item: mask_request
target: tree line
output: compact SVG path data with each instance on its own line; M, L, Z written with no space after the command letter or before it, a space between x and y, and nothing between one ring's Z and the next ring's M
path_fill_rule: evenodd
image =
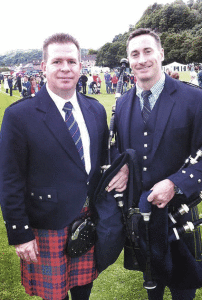
M34 50L26 50L28 51L20 50L12 51L3 55L0 56L0 67L17 65L30 63L37 62L37 61L41 62L42 58L42 50L36 49L32 49Z
M165 57L164 64L167 64L176 61L183 64L194 63L202 63L202 0L190 0L186 3L181 0L175 0L173 3L164 5L155 3L147 8L138 22L130 27L129 31L122 34L116 35L111 43L109 42L102 46L98 51L91 49L89 50L89 54L97 54L96 66L100 66L113 68L120 65L120 60L126 56L126 42L132 30L143 27L150 28L157 32L161 36L162 46L165 51ZM42 59L42 51L35 49L36 50L23 51L18 50L6 55L0 56L0 67L11 65L18 65L22 63L24 64Z
M121 58L126 57L126 42L131 30L143 27L146 28L150 28L160 35L163 47L165 51L165 57L164 64L167 64L176 61L183 64L194 63L202 63L202 0L189 0L186 5L182 0L177 0L172 3L164 5L155 3L147 8L138 22L126 33L117 35L113 40L112 43L106 43L99 51L97 55L97 61L96 65L101 66L108 66L111 68L118 66Z

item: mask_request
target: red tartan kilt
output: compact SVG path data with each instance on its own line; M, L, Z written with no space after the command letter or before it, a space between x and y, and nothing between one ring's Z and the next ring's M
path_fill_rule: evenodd
M76 258L71 258L66 254L65 249L68 236L68 229L67 227L61 230L45 230L33 229L37 243L39 252L38 259L38 263L31 263L31 264L21 260L21 274L22 284L25 288L25 290L30 296L35 295L42 297L43 299L58 300L64 299L67 295L69 290L75 286L85 285L91 282L99 276L95 266L94 251L94 246L83 256Z

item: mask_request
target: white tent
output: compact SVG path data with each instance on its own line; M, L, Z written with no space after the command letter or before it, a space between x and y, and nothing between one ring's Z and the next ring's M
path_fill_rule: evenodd
M162 67L164 72L166 72L167 68L168 69L172 72L175 71L179 72L186 71L188 70L188 66L186 65L175 62L172 63Z

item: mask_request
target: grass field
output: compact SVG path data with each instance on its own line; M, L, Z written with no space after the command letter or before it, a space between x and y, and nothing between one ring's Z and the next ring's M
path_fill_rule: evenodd
M147 299L147 295L146 291L143 287L142 273L125 270L123 267L123 254L122 252L119 258L114 265L110 266L107 270L100 274L97 280L95 280L90 300L143 300ZM34 297L30 298L24 291L24 289L21 285L20 280L20 266L19 258L16 256L14 247L8 245L5 228L1 213L0 211L0 300L22 300L31 299L36 300L42 299L39 297ZM15 101L20 98L18 91L13 91L13 98L6 94L2 84L0 92L0 124L6 107ZM109 122L111 115L111 108L115 101L114 95L110 95L106 94L104 81L102 84L101 95L94 96L105 106ZM179 75L181 75L180 79L188 81L190 80L190 76L187 72ZM197 290L196 300L202 300L202 289ZM170 293L168 289L166 289L164 299L169 300L171 299ZM202 213L202 205L199 205L200 212Z

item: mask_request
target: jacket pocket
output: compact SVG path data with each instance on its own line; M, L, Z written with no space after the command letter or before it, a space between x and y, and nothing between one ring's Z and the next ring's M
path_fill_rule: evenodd
M47 188L43 187L45 188L30 188L28 194L28 198L32 200L44 202L43 201L53 202L58 203L57 192L55 188Z

